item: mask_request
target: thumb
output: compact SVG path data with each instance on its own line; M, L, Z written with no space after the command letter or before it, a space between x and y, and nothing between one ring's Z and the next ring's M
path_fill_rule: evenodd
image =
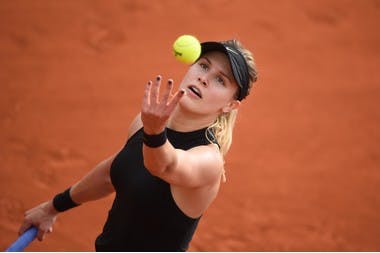
M44 231L39 228L38 230L38 234L37 237L39 241L42 241L45 237L45 231Z
M47 233L51 233L52 231L52 226L48 224L44 224L44 223L39 226L38 236L37 236L40 241L44 240L45 237Z
M18 234L21 235L28 229L32 226L30 223L24 222L21 226L19 230Z

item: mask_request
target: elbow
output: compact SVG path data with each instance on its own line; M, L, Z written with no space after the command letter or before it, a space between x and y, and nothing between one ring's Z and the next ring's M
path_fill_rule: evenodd
M115 189L110 176L106 178L105 179L103 183L104 187L108 193L111 193L115 191Z
M175 168L178 163L179 158L178 157L175 152L169 149L157 148L159 149L147 149L144 145L143 152L143 163L145 168L153 175L159 177L170 172L173 168Z
M152 176L159 177L161 177L165 170L149 170L148 168L148 170Z
M163 166L158 164L146 162L144 162L144 166L153 176L157 176L158 177L162 174L167 170L166 166Z
M166 174L170 172L176 166L176 162L171 163L167 164L157 162L153 163L145 162L144 160L144 165L145 167L153 176L160 177L164 174Z

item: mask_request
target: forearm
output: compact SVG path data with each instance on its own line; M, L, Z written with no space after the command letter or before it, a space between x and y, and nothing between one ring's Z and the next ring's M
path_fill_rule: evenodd
M72 186L70 191L70 195L72 199L75 203L80 204L90 201L99 199L105 197L114 192L114 189L111 180L109 172L110 172L110 166L114 157L112 157L101 162L91 171L79 181Z
M43 203L29 210L25 214L24 221L19 230L20 234L24 233L32 225L37 227L39 231L38 236L39 240L43 240L45 234L52 231L52 227L59 213L70 209L78 205L91 200L95 200L106 196L114 191L109 174L111 164L115 156L111 156L111 157L98 164L97 166L78 182L68 189L63 192L56 195L53 199Z
M65 211L74 207L78 205L92 200L96 200L111 194L114 190L110 177L110 168L113 160L116 155L113 155L107 159L98 164L98 165L79 181L71 187L65 191L61 193L56 195L52 201L52 204L55 209L60 212Z
M158 175L168 170L176 165L178 161L178 157L177 156L176 151L169 141L166 141L164 145L154 148L148 146L144 144L143 147L144 166L154 175Z
M70 191L70 195L73 201L78 204L82 204L86 202L96 200L105 197L114 192L114 189L111 182L109 181L97 178L93 178L93 175L87 175L81 180L72 186Z
M172 94L173 80L169 79L168 82L167 87L161 99L159 99L159 90L161 83L161 76L157 76L154 86L150 80L146 86L141 113L141 119L144 128L143 147L144 165L153 175L158 175L178 164L178 158L176 150L167 140L165 128L171 114L176 107L179 101L186 91L182 89L174 94Z

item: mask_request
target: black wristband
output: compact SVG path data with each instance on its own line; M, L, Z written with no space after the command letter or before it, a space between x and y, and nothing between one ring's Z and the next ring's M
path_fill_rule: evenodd
M159 134L155 135L150 135L144 132L143 130L143 143L147 146L153 148L159 147L165 144L167 139L166 131L166 127L165 130Z
M75 203L72 199L70 195L70 191L71 187L70 187L63 192L56 195L53 200L53 205L55 209L59 212L63 212L74 207L79 206L79 204Z

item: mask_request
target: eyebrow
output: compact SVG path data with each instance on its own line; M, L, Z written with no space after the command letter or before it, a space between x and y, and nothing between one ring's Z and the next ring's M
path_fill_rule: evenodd
M228 79L231 84L232 82L229 76L222 71L220 70L219 72ZM204 56L203 58L211 65L212 65L212 63L208 58Z

